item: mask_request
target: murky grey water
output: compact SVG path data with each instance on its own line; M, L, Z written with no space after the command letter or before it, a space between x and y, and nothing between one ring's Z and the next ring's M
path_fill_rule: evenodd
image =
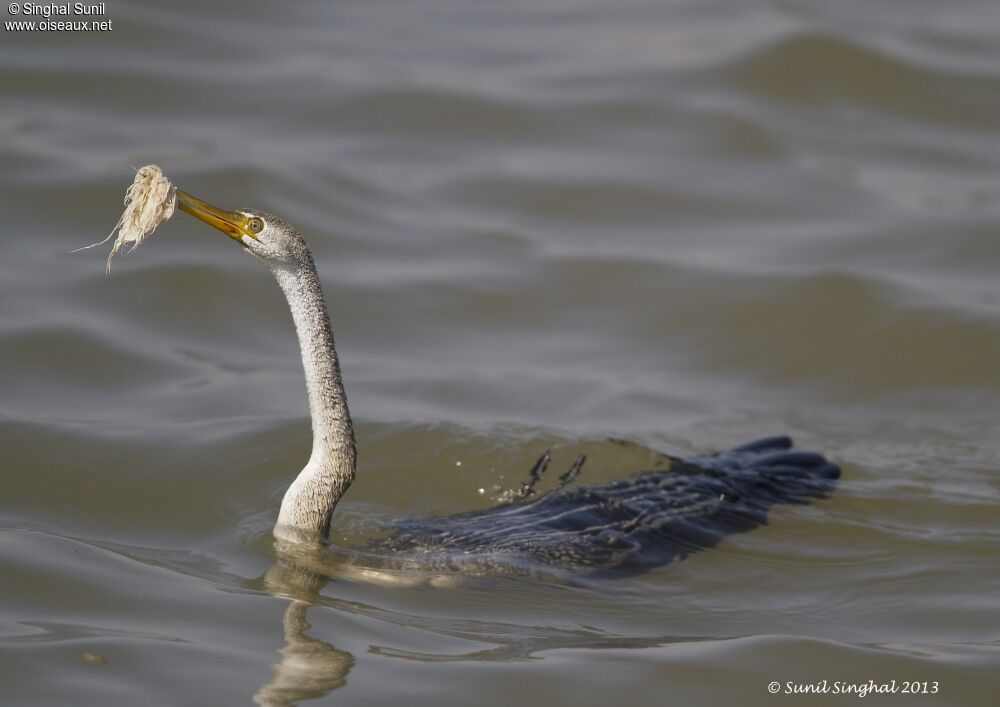
M0 703L18 705L287 703L314 697L327 704L857 704L856 695L770 696L767 683L928 681L936 695L868 695L871 704L996 704L1000 413L1000 7L994 2L564 2L459 2L107 3L111 33L4 33L0 50L0 451ZM841 463L845 474L834 497L817 505L777 507L768 526L641 577L580 587L512 580L468 588L388 588L277 565L269 531L282 493L307 456L309 436L300 363L286 306L270 276L224 238L180 215L105 279L101 254L67 252L103 236L115 221L130 167L156 161L184 189L225 206L255 206L287 217L310 238L332 308L361 450L359 479L338 511L334 536L345 537L376 520L484 507L521 480L539 451L555 444L557 466L588 450L591 481L623 477L641 468L642 454L605 442L611 436L670 452L704 451L783 431Z

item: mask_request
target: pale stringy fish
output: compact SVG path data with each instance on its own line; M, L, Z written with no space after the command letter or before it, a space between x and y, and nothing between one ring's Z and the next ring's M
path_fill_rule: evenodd
M107 261L107 272L110 273L112 259L124 246L130 246L129 251L134 250L141 242L155 231L159 224L172 217L176 204L176 188L163 174L161 169L156 165L148 165L138 169L132 184L128 187L124 201L125 209L118 222L107 238L101 241L77 250L82 250L104 244L114 236L117 230L117 236Z

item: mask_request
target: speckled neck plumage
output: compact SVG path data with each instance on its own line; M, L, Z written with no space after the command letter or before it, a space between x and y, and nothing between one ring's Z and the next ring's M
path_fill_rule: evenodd
M326 537L334 508L354 479L356 460L356 447L352 423L344 390L329 317L312 256L307 251L293 262L269 265L284 293L291 309L300 346L307 386L313 433L313 447L310 459L284 496L275 530L277 536L286 537L317 534Z

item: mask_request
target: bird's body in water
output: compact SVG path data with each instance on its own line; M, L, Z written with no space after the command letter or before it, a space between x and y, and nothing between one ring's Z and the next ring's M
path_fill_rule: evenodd
M607 484L558 488L531 502L523 500L469 513L401 521L391 525L392 534L372 547L376 557L388 558L390 566L415 569L458 570L469 573L534 574L540 567L558 571L623 574L638 572L716 545L724 536L764 524L770 506L783 503L805 503L828 494L840 471L819 454L794 451L789 437L765 438L712 457L671 458L670 469L644 472Z
M668 471L650 471L600 486L571 486L583 460L561 477L559 488L531 501L531 490L547 463L547 455L538 461L521 499L481 511L397 522L390 526L388 536L373 543L362 556L384 567L442 572L521 574L547 569L595 572L636 572L717 544L724 536L763 525L771 505L808 502L831 492L840 470L818 454L794 451L788 437L763 439L718 455L672 460ZM229 235L271 270L288 300L302 352L313 431L311 458L284 495L274 531L278 540L316 542L326 539L334 509L354 479L356 464L355 440L328 313L311 253L301 233L280 219L256 210L224 211L177 190L178 207Z

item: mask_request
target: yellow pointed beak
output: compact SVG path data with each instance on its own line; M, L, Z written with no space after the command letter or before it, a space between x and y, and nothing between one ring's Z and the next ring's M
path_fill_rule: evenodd
M248 236L257 240L257 235L249 229L249 218L242 213L231 211L225 211L209 204L177 188L176 192L177 207L189 214L221 231L238 242L242 241L243 236Z

